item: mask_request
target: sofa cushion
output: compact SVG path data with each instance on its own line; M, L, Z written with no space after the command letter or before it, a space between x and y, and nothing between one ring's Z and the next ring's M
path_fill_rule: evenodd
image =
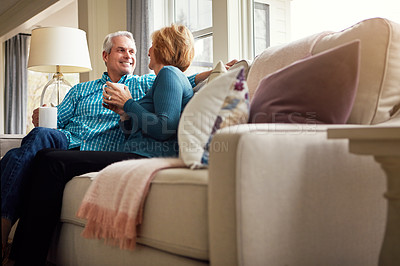
M400 25L385 19L379 18L374 18L362 21L349 28L342 31L325 35L316 42L312 50L312 54L316 54L356 39L361 41L360 79L357 93L353 109L349 119L347 123L364 124L375 124L389 120L399 107L400 99Z
M176 254L193 258L204 260L208 260L208 239L207 188L207 170L173 169L166 169L158 172L153 181L144 206L144 215L142 225L138 227L138 235L137 242L141 244ZM91 182L90 178L91 174L88 174L81 177L76 177L67 183L64 193L61 217L61 222L74 224L77 226L84 227L85 221L76 217L76 213L80 205L85 193Z
M357 88L359 72L359 51L360 41L355 41L299 61L275 73L268 76L261 81L256 91L250 107L249 123L313 123L342 124L346 123L352 108Z
M206 167L208 164L208 148L214 134L218 129L228 126L243 123L247 123L249 111L248 96L248 91L246 82L244 79L244 72L243 68L239 68L226 73L213 80L198 92L187 105L182 113L178 129L178 140L180 152L180 156L186 165L192 168Z

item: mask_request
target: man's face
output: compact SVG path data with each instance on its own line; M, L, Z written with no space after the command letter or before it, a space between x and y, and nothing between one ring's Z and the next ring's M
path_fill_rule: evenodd
M121 77L127 74L132 74L135 68L136 61L136 57L133 43L130 39L124 36L117 36L112 39L113 45L109 54L103 51L103 59L107 66L107 71L110 76L117 76Z

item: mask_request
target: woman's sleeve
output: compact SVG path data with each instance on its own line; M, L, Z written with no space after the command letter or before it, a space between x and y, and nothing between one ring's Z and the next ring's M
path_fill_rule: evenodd
M130 119L122 121L123 120L119 120L119 125L121 129L124 134L125 138L128 139L132 131L132 118L130 118Z
M154 74L146 74L139 77L138 81L141 85L146 91L144 92L147 92L151 87L156 77ZM195 77L196 77L198 73L195 73L195 74L188 76L187 77L193 89L197 84L195 82Z
M140 129L142 133L148 135L153 138L159 140L165 140L175 135L176 135L181 112L182 99L183 89L179 77L172 71L168 69L163 69L158 75L157 79L154 85L153 97L154 107L154 113L148 111L139 104L131 99L126 102L124 106L124 111L131 117L133 129Z

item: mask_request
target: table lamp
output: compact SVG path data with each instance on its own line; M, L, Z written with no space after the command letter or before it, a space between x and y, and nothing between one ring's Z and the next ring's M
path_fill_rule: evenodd
M51 98L47 99L53 106L53 99L56 106L61 102L66 92L71 86L64 78L62 73L77 73L86 72L92 70L91 65L86 37L86 33L82 30L76 28L62 27L45 27L41 28L37 28L32 31L28 64L28 69L33 71L49 73L54 73L53 78L45 86L41 95L40 106L43 106L46 91L52 91L48 88L53 88L53 92L50 92ZM68 88L63 92L62 87Z

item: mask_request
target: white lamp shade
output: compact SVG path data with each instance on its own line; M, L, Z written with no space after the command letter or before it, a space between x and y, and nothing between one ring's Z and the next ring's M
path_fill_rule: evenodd
M64 73L75 73L86 72L92 70L90 60L86 37L86 33L80 29L65 27L46 27L35 29L32 31L28 64L28 69L34 71L50 73L54 73L57 72L57 66L59 66L59 72Z

